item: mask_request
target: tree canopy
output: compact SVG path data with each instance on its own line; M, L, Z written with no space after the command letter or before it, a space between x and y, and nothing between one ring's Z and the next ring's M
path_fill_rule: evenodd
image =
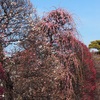
M91 43L89 45L89 49L97 49L100 53L100 40L94 40L96 41L91 41Z

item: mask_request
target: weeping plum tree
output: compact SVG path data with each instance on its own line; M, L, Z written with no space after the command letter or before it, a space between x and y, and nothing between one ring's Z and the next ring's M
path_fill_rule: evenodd
M57 9L47 14L47 16L42 19L41 26L42 33L40 34L44 34L48 39L48 43L50 44L51 52L51 56L52 54L56 57L57 57L60 63L60 65L65 72L64 79L62 82L63 85L64 83L64 88L62 89L63 93L64 97L65 95L66 100L74 100L72 99L80 100L80 99L84 100L88 99L89 100L94 100L94 96L95 82L95 74L96 74L93 63L91 55L87 47L76 38L77 34L78 34L73 20L70 14L67 12L61 9Z
M30 31L27 37L27 42L21 45L25 47L25 50L21 52L16 53L13 57L13 62L16 67L16 69L12 68L12 75L14 75L13 72L17 72L17 77L14 77L13 82L14 80L14 92L16 96L15 98L18 98L30 100L35 99L35 100L40 98L48 100L94 100L95 80L95 76L96 74L92 58L90 53L88 49L78 38L78 34L72 17L70 13L62 9L58 9L52 11L42 18L36 25L33 30Z

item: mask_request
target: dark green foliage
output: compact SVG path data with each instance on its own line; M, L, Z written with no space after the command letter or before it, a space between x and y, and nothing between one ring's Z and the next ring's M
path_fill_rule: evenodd
M96 41L91 41L91 43L89 45L89 49L97 49L100 53L100 40L94 40Z

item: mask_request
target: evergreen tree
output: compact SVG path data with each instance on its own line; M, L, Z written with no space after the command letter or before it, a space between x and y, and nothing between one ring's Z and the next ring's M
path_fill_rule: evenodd
M96 41L91 41L91 43L89 45L89 49L97 49L100 53L100 40L94 40Z

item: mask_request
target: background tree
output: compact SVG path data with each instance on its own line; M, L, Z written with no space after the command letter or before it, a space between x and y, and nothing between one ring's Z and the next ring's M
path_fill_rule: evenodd
M100 53L100 40L94 40L96 41L92 41L89 45L89 49L97 49Z
M5 80L4 85L6 89L5 93L5 97L7 100L11 100L13 99L12 96L13 95L12 92L12 87L13 89L12 85L10 67L12 65L12 61L11 63L9 56L7 59L6 56L8 56L8 51L12 50L10 49L9 49L13 44L13 48L12 49L14 49L14 45L17 46L16 48L17 52L19 50L17 44L19 43L19 41L25 40L27 35L28 35L29 31L32 30L33 27L36 22L36 20L34 21L32 20L38 17L36 17L36 13L35 9L33 9L32 5L29 0L0 0L0 48L1 46L2 48L2 52L0 52L0 54L3 53L3 55L5 50L6 50L6 54L4 56L0 55L0 59L1 57L0 61L1 62L2 59L2 66L4 68L5 72L5 78L6 76ZM33 13L34 11L34 15ZM9 45L10 47L8 47ZM0 49L1 51L1 48ZM6 66L7 65L9 66Z
M4 91L4 85L3 87L4 83L3 85L4 77L4 70L2 65L3 63L3 49L0 41L0 99L2 100L3 99ZM0 38L0 40L1 40L1 39Z
M0 40L0 99L3 100L4 99L13 100L13 91L12 93L13 86L12 82L10 78L9 72L6 72L4 68L5 66L4 67L5 63L4 65L5 61L4 63L5 56L3 50L2 41L2 37Z
M29 0L0 0L0 38L1 36L4 42L3 43L4 48L5 47L8 46L10 44L16 45L18 42L19 41L23 40L24 39L25 41L27 34L28 36L28 33L33 27L35 23L34 21L33 23L32 16L34 20L36 17L36 13L35 15L36 10L34 9L33 9L32 5ZM33 13L34 11L34 15Z

